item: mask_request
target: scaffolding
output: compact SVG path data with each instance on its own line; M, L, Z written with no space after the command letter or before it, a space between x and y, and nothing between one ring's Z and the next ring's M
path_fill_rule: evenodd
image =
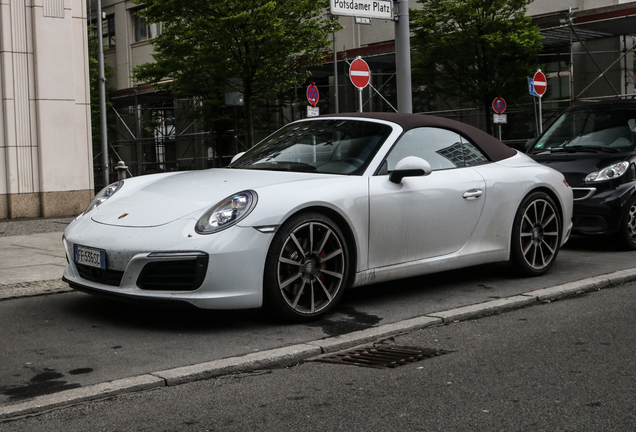
M126 177L157 173L209 168L226 165L231 150L223 143L227 141L223 135L203 127L201 122L196 119L195 113L201 105L199 100L192 98L177 98L161 91L109 99L108 126L109 166L115 168L118 162L123 161L127 167ZM98 174L102 169L101 162L101 148L94 145L94 163L96 180L100 178ZM103 185L96 185L96 189Z
M228 107L226 119L205 128L195 115L202 103L194 98L178 98L148 87L141 86L111 95L108 111L109 167L116 167L119 161L125 161L128 176L226 166L234 154L246 150L244 134L240 130L242 110ZM532 18L544 38L544 48L539 60L548 79L548 91L543 99L543 123L548 124L565 109L575 104L601 99L634 97L634 52L636 48L636 8L627 4L579 12L566 10ZM312 75L307 84L314 81L320 92L320 114L357 111L357 91L349 81L347 60L362 56L372 69L371 86L364 90L363 111L394 111L397 104L395 77L395 42L387 42L371 46L337 52L323 65L311 68ZM306 86L299 86L283 99L267 102L254 108L255 143L286 123L306 117ZM415 112L452 118L485 130L485 113L481 109L457 100L451 100L426 94L426 87L413 83L413 107ZM508 123L503 126L503 141L512 147L522 149L526 141L536 136L539 130L536 99L528 95L519 101L508 101ZM101 149L95 146L94 152L96 184L101 176Z

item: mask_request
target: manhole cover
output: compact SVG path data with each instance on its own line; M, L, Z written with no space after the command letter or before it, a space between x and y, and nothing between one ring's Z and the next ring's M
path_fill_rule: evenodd
M352 365L375 368L393 368L431 358L441 355L451 353L447 351L433 349L382 344L359 348L319 358L315 361Z

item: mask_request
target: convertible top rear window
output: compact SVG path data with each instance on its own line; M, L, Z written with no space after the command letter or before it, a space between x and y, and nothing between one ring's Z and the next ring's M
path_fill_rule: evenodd
M230 165L231 168L254 169L351 175L361 175L392 131L391 125L359 120L324 119L289 124L259 143L236 161Z

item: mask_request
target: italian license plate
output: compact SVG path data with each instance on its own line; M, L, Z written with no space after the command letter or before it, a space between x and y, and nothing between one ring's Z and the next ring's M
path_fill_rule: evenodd
M105 269L105 250L93 248L85 246L74 244L74 259L75 263L97 268Z

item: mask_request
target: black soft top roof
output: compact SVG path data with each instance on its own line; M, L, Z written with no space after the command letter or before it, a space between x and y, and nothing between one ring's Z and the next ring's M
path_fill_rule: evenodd
M359 113L331 114L320 117L343 117L377 119L392 122L398 124L406 131L420 127L437 127L453 131L459 133L467 138L481 149L491 161L499 161L513 156L518 152L509 147L494 137L472 126L456 121L445 118L425 115L400 113L375 112Z

